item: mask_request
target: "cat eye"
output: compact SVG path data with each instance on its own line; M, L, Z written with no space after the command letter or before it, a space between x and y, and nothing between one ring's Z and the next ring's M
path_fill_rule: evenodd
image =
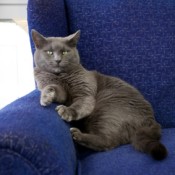
M62 55L67 55L68 53L68 51L62 51Z
M51 56L52 54L53 56L53 52L51 51L46 51L47 54Z

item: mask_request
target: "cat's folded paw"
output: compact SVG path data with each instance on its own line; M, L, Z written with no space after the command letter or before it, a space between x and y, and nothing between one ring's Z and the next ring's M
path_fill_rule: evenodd
M76 141L81 141L82 135L81 131L77 128L70 128L70 131L72 135L72 138Z
M74 119L75 115L75 111L69 107L67 107L63 105L58 105L60 106L57 106L55 110L56 110L63 120L67 121L68 122L72 121Z
M45 87L43 91L42 90L41 95L40 102L41 106L47 106L53 102L55 98L56 94L55 89L53 87L47 86L49 87Z

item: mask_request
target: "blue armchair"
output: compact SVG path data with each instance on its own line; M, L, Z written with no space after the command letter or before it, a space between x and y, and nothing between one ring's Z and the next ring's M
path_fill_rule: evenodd
M169 0L85 0L28 0L28 19L29 31L34 28L46 36L65 36L79 29L81 30L81 38L78 46L80 52L82 63L87 69L95 69L103 73L110 75L118 76L132 84L140 90L147 100L149 100L154 108L156 120L162 125L162 142L167 147L169 154L165 160L161 161L156 161L147 155L137 151L130 145L125 145L106 152L96 152L82 147L73 143L69 129L69 124L60 119L60 118L54 109L56 104L45 107L39 106L40 92L36 90L7 106L0 111L0 175L102 175L175 175L175 19L175 0ZM34 45L31 39L32 52L34 52Z

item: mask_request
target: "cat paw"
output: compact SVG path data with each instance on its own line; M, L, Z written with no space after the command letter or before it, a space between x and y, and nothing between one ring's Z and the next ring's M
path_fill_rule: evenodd
M49 87L45 87L41 94L40 102L41 106L47 106L51 104L54 100L56 95L55 89L53 87L47 86Z
M77 128L70 128L70 131L72 135L72 138L76 141L81 141L82 137L82 135L81 131Z
M67 121L68 122L69 122L73 120L75 116L75 111L72 109L63 105L58 105L60 106L57 106L55 110L56 110L63 120Z

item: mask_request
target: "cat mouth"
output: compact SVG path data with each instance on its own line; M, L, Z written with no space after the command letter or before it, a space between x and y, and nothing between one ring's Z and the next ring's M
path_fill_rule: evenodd
M61 72L61 69L59 65L57 64L52 64L54 63L50 64L47 64L42 68L46 71L52 73L57 74Z
M50 66L55 68L59 67L60 63L56 62L52 62L51 61ZM49 65L48 64L48 66L49 66Z

